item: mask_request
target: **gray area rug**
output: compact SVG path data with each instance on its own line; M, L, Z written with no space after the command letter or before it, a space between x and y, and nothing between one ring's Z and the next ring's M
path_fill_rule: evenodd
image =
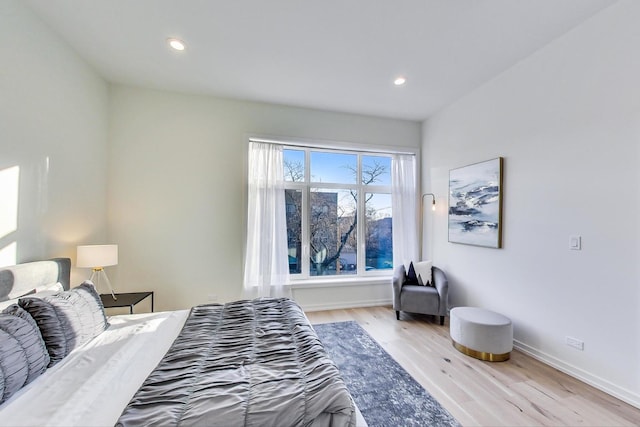
M355 321L313 325L313 326L328 353L336 364L356 404L370 427L385 426L459 426L459 423L376 342Z

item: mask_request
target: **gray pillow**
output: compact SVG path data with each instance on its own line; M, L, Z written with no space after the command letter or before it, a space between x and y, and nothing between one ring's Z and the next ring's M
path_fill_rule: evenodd
M17 338L0 328L0 368L4 381L4 388L2 396L0 396L0 402L3 402L25 385L28 375L28 363L26 355Z
M100 298L93 284L87 281L77 287L70 290L42 298L32 297L20 298L19 303L35 320L40 330L50 357L49 367L53 366L76 348L81 346L105 330L108 326Z
M34 328L38 328L36 322L30 314L23 309L17 304L12 304L3 310L2 313L12 315L23 319L31 324Z
M39 330L35 322L29 314L16 305L14 305L5 310L0 316L0 329L16 338L24 351L28 364L28 376L26 380L25 385L29 383L42 374L46 369L50 361L48 353Z
M87 280L78 287L74 289L85 302L87 310L91 313L91 317L92 321L91 324L93 331L90 336L93 338L106 330L109 325L104 311L104 307L101 299L93 283Z
M49 367L54 365L64 358L67 354L67 339L60 319L53 306L48 302L43 299L32 297L27 298L20 298L19 303L20 307L27 311L33 317L37 324L40 331L50 358Z

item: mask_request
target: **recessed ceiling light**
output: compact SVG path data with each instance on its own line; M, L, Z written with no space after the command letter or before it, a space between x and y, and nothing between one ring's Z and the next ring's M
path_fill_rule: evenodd
M180 40L175 38L168 38L167 41L171 48L175 49L176 50L181 51L185 50L186 47L183 41Z
M401 86L405 84L406 82L406 78L402 76L398 76L394 81L394 84L397 86Z

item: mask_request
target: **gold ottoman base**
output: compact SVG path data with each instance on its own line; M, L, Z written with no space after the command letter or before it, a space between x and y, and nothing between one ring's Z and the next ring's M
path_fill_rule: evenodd
M508 360L510 357L510 352L499 354L490 353L477 351L469 348L456 342L457 341L452 340L453 345L457 350L466 355L485 361L496 362L500 362Z

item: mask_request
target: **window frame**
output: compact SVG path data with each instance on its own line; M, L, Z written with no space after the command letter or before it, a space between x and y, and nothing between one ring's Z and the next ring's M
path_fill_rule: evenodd
M342 280L347 279L386 276L392 275L392 269L379 269L367 271L366 266L365 212L366 193L383 194L392 194L392 185L374 185L362 183L362 156L376 156L389 158L392 162L392 153L371 151L366 152L350 149L325 148L309 146L283 144L281 149L303 151L305 164L304 173L304 182L284 181L284 189L301 191L302 201L301 273L290 274L290 281L299 282L319 280ZM356 274L343 274L316 276L310 274L310 222L309 218L311 193L313 189L332 190L355 190L357 195L356 213L357 219L356 234L357 238L356 261ZM357 177L354 184L342 183L330 183L311 180L311 152L319 152L356 155L356 169Z

